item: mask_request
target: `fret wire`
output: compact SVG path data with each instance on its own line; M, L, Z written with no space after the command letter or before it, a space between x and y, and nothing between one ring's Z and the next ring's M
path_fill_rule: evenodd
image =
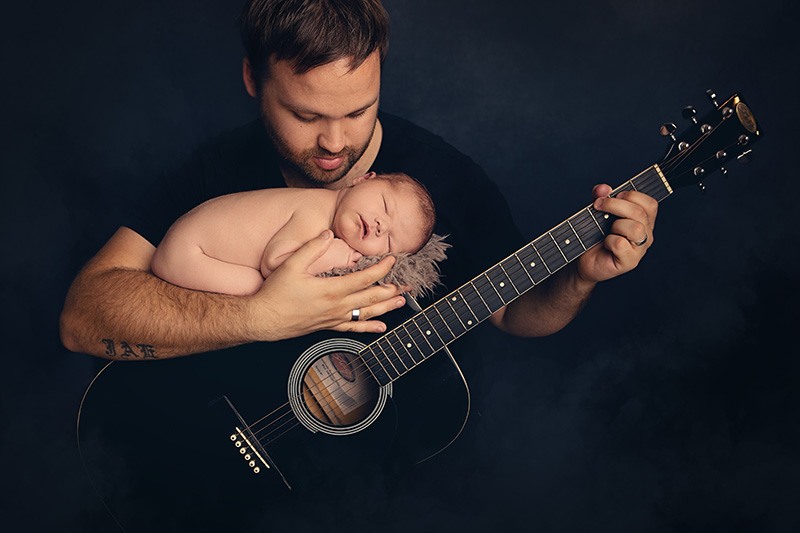
M396 353L397 351L398 357L405 368L404 373L414 367L414 359L407 347L405 342L401 339L399 335L398 328L393 329L391 332L399 342L401 349L399 352L395 347L394 344L391 344ZM407 354L409 359L411 359L412 363L411 367L407 364L403 357L403 351Z
M436 350L430 342L427 337L417 323L414 317L407 322L411 322L418 332L420 337L424 340L430 350L431 353L427 355L427 357L423 350L418 348L422 355L423 361ZM411 332L412 340L414 336L412 331ZM417 341L414 340L415 344L418 345Z
M603 230L603 229L597 221L590 209L592 208L588 207L584 210L586 210L589 216L594 222L597 226L599 231L605 236L606 234Z
M579 241L585 252L587 249L579 235L572 224L568 218L567 222L572 230L576 237Z
M513 254L500 262L500 266L506 272L516 291L521 294L533 287L532 281L524 268L522 268L518 258L517 259L516 254ZM529 285L529 281L532 283Z
M397 332L397 328L393 329L393 330L386 334L388 340L390 335L394 335L394 336L400 344L400 350L398 350L396 345L391 339L388 343L392 345L392 349L396 353L398 358L403 366L403 375L408 371L408 366L403 358L403 352L409 353L408 351L403 343L403 340Z
M366 364L375 377L378 382L382 385L386 385L387 383L391 382L391 378L383 367L380 361L374 353L373 350L375 349L371 346L368 346L367 349L371 353L372 357L377 363L380 368L380 371L375 367L373 371L373 366L368 363ZM386 383L383 383L381 379L379 374L381 374L386 377ZM377 375L376 372L379 372Z
M448 302L459 320L465 327L465 329L472 325L473 320L469 319L470 315L474 320L474 322L478 322L477 317L469 305L467 301L458 289L451 294L451 298L448 298Z
M469 281L469 286L470 284L477 295L482 304L486 307L487 311L492 312L491 308L488 306L481 293L475 286L473 281Z
M547 264L542 257L540 252L539 251L533 243L531 243L531 246L536 252L539 257L540 260L545 267L547 269L548 273L552 275L553 272L552 272Z
M470 283L464 285L457 291L459 295L460 300L469 312L469 313L474 319L476 324L481 322L482 318L479 318L473 305L473 304L477 305L478 301L473 299L473 300L468 299L461 291L462 289L466 289L468 284L475 288L471 281ZM477 309L480 311L480 308Z
M499 263L499 265L506 277L508 279L518 296L521 294L520 292L517 288L512 279L508 274L502 264L503 263Z
M392 367L394 371L398 376L398 377L402 375L402 372L399 371L397 366L393 360L391 354L387 351L384 352L387 354L387 359ZM378 345L380 348L380 341L383 340L387 343L389 347L394 351L393 347L387 337L383 337L383 339L378 339ZM400 359L395 351L395 358ZM395 379L397 378L392 378Z
M502 296L499 292L496 287L488 276L487 272L484 272L482 275L488 280L489 284L493 290L498 296L500 300L503 304L507 304L506 303Z
M544 261L548 266L551 273L558 271L562 265L568 262L561 252L553 249L553 247L558 248L557 244L552 242L552 236L546 233L540 237L538 247ZM550 240L546 239L550 236Z
M482 298L485 297L484 301L490 313L496 311L505 304L502 298L493 286L490 280L486 277L486 273L484 272L473 280L473 286L475 286ZM497 296L497 302L493 302L494 298L493 294ZM491 291L487 288L492 287Z
M569 263L569 261L564 253L553 236L551 232L547 232L547 233L566 262Z
M411 332L407 329L406 324L402 324L401 326L405 332L412 344L416 350L422 357L421 361L423 360L425 359L424 354L422 350L417 343L413 336ZM418 361L414 358L414 354L409 350L409 354L411 357L415 367L420 361Z
M357 357L363 362L363 366L366 366L368 370L373 377L376 381L380 382L377 375L375 374L367 361L361 354L361 352L360 351L357 355Z
M382 372L388 375L386 368L380 360L378 356L375 352L375 347L371 345L367 348L372 352L372 355L375 360L380 365Z
M425 319L428 325L425 332L425 337L429 344L432 342L428 339L434 340L428 332L432 332L439 339L439 343L443 346L447 344L444 340L439 333L438 329L433 326L433 324L425 312L418 315ZM430 344L435 353L435 351L441 348L434 348L433 344ZM418 328L421 330L423 328Z
M465 331L468 329L461 319L460 317L453 307L451 303L451 299L447 298L445 301L452 312Z
M436 306L436 304L432 306L441 319L445 326L450 332L454 340L458 337L456 336L452 330L447 322L447 321L439 310Z
M522 262L518 255L519 252L515 252L517 253L512 254L517 260L522 267L522 269L528 277L533 285L535 287L536 283L530 275L530 274L525 266Z
M585 250L587 250L602 240L604 234L597 223L592 216L587 210L580 210L572 219L577 221L573 226Z
M499 294L504 305L508 304L519 296L520 292L516 290L512 283L507 285L506 281L511 282L511 281L502 266L502 261L494 267L488 270L486 273L492 284L493 289Z
M390 381L396 378L399 374L394 368L389 358L383 351L379 343L381 339L379 339L374 343L375 347L370 348L377 361L378 361L387 377ZM378 353L374 352L376 347L379 351L379 352L384 358L388 365L384 365L380 360ZM396 374L393 376L392 374Z

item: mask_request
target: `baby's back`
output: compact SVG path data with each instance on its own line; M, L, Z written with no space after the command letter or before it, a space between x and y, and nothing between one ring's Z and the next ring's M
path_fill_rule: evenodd
M288 188L256 190L230 194L211 199L189 211L173 224L159 246L179 248L199 246L206 255L228 262L259 268L265 246L269 241L289 220L296 213L311 225L319 225L319 229L309 228L312 235L326 229L325 215L329 210L332 214L337 192L323 189L298 189Z

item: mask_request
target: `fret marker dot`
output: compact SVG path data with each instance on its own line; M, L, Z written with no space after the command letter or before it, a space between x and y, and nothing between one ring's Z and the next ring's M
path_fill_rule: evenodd
M425 333L427 334L425 335L431 335L431 331L429 330L428 329Z
M571 241L569 240L571 239L566 239L565 242L565 244L569 245Z
M407 343L406 347L407 346L409 348L413 347L412 346L412 345L411 343Z
M472 325L473 322L470 320L468 320L467 325Z
M454 295L452 298L452 301L456 301L457 299L456 295L455 297Z
M530 265L531 267L535 267L535 262L531 262Z
M504 287L505 286L504 282L502 282L498 285L501 287Z
M602 218L607 219L609 218L609 215L608 214L604 214L604 217Z

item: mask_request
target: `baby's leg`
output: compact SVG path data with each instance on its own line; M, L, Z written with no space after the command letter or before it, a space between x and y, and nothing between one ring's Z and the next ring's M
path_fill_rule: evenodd
M256 293L265 281L259 270L248 266L226 262L207 255L203 251L199 246L193 245L183 250L179 258L169 256L174 254L159 254L158 249L151 266L153 273L164 280L179 286L190 289L236 295L247 295Z

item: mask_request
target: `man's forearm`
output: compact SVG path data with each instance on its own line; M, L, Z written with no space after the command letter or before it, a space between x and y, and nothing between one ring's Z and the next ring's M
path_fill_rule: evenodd
M492 321L497 327L510 334L525 337L545 336L557 332L573 320L588 300L595 284L581 279L573 268L567 268L543 284L530 291L507 306Z
M224 348L253 341L247 330L248 325L246 300L232 296L186 290L165 282L146 271L113 268L108 270L80 274L68 293L60 323L62 341L68 349L110 359L135 360L166 358Z

